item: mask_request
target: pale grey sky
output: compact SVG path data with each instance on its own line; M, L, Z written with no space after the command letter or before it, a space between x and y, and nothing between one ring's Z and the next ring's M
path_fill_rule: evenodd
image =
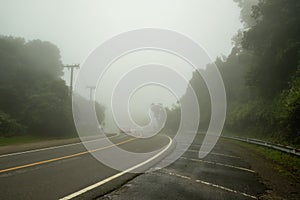
M226 55L231 49L231 38L241 26L239 19L239 9L233 0L135 0L0 0L0 23L1 29L0 34L24 37L29 40L34 39L38 39L50 41L57 45L61 51L63 62L67 64L82 62L93 49L97 47L100 43L114 35L129 30L147 27L165 28L180 32L191 37L205 47L212 58L224 54Z
M212 60L221 55L228 55L232 47L231 38L242 26L239 19L240 10L237 5L232 0L117 0L0 0L0 34L22 37L29 40L38 39L49 41L58 46L61 52L62 60L64 64L82 63L92 51L104 41L117 34L130 30L148 27L170 29L181 33L190 37L204 47ZM103 80L106 85L110 85L116 75L121 72L119 69L128 70L130 65L142 64L141 60L144 62L154 62L165 63L175 68L188 78L190 78L192 69L185 63L171 56L155 52L133 54L121 62L115 64L115 71L111 71L109 78ZM142 104L134 104L140 110L146 111L147 108L142 109L142 107L156 100L157 102L160 96L162 101L170 104L176 100L169 94L165 94L159 89L148 88L145 93L138 91L134 97L135 102L142 101ZM111 87L107 87L99 95L99 99L111 91ZM69 82L69 75L66 71L64 78ZM106 106L108 106L110 102L105 102Z

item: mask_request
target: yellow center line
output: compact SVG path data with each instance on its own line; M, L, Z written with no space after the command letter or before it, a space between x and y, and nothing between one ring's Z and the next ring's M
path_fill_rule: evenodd
M0 170L0 173L11 171L15 170L29 167L43 164L52 162L69 158L80 156L88 153L92 153L98 151L113 147L114 146L118 146L125 143L130 142L130 141L138 139L139 138L132 138L118 143L103 147L87 151L81 152L74 154L69 155L55 158L41 161L36 162L28 164L18 166L10 168Z

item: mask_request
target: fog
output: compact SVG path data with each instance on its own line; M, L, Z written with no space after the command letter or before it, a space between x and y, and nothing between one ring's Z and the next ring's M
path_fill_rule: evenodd
M2 35L10 35L24 37L29 40L34 39L38 39L50 41L57 45L61 51L63 62L67 64L76 63L81 63L88 55L91 51L104 41L112 36L129 30L147 27L152 27L170 29L186 34L205 47L210 56L214 58L223 54L227 55L230 51L232 46L231 42L231 38L241 26L239 18L240 10L232 0L192 0L188 2L181 0L167 0L163 1L155 0L151 1L139 0L118 1L114 0L109 0L105 1L101 0L79 0L75 1L69 0L54 0L50 1L40 0L1 0L0 5L0 23Z
M19 1L15 0L1 0L0 5L0 17L1 35L8 35L24 37L29 40L38 39L49 41L58 46L61 52L62 60L64 64L82 63L96 47L106 40L117 34L135 29L150 27L174 30L190 37L202 46L213 61L217 56L228 55L232 48L231 38L242 25L239 19L240 9L232 0L193 0L188 2L181 0L168 0L162 1L158 0L148 1L135 0L121 1L113 1L79 0L75 1L67 0L54 0L50 1L30 0ZM103 79L96 93L96 100L109 109L110 103L106 97L112 89L112 83L116 81L121 74L133 67L150 62L163 64L173 67L183 75L186 79L190 79L192 74L192 67L177 57L163 52L145 51L132 54L114 64ZM134 93L130 107L134 118L141 122L148 118L146 111L151 103L162 102L166 107L176 103L176 98L168 91L157 86L148 86ZM64 78L69 85L69 72L65 71ZM107 108L106 119L108 125L111 117ZM183 92L185 86L180 86Z

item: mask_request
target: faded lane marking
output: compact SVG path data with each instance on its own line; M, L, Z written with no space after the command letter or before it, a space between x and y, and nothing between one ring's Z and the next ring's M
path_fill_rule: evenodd
M198 183L204 184L210 186L221 189L227 191L241 195L254 199L259 199L256 196L250 195L243 192L240 192L226 187L219 185L211 183L197 179L198 180L194 180Z
M198 162L206 163L216 165L222 166L230 168L232 168L240 170L249 172L253 173L257 173L256 172L250 169L242 167L240 167L232 165L220 163L217 162L207 161L199 159L194 159L185 157L181 157L180 159L184 159L193 161Z
M195 182L199 183L216 188L230 192L240 195L250 198L254 199L258 199L257 197L246 193L234 190L223 186L207 182L202 180L196 179ZM172 172L169 171L164 169L165 170L160 170L160 172L168 175L174 176L188 180L192 180L191 177L190 177L183 175L182 175Z
M211 152L207 155L212 155L221 156L233 158L238 158L238 159L241 157L230 155L218 153L215 153ZM198 152L196 153L200 152L196 150L191 150L189 149L186 151L191 152Z
M173 176L174 176L185 179L190 180L191 180L191 178L187 176L178 174L165 169L162 169L158 172L164 173L162 174L167 174Z
M103 147L88 151L84 151L79 153L69 155L55 158L42 161L32 163L18 166L5 169L0 170L0 174L1 173L7 172L15 170L29 167L43 164L52 162L69 158L80 156L86 154L91 153L102 150L113 147L113 146L117 146L131 141L134 140L139 139L137 138L133 138L115 144L104 147Z

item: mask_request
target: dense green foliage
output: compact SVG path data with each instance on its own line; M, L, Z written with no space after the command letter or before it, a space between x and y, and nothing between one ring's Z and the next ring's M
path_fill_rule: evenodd
M22 133L24 127L18 123L15 119L12 118L7 114L1 111L0 112L0 132L2 136L7 137L15 135L15 134Z
M225 130L240 135L296 144L300 144L300 29L300 1L296 0L264 0L258 1L234 0L241 8L241 20L245 27L237 33L233 38L234 46L229 56L225 58L218 58L215 63L221 72L226 90L228 107L225 125ZM204 82L196 71L190 82L198 96L201 115L200 129L206 129L210 119L210 102L208 93ZM203 72L209 74L209 64ZM173 111L168 113L171 115L177 113Z
M60 57L59 49L54 45L48 42L43 42L39 40L35 40L27 42L21 38L6 37L2 36L0 39L0 127L0 136L12 136L28 134L42 136L56 136L71 135L75 133L74 128L71 111L71 103L68 89L64 81L60 78L63 73L63 66Z
M233 77L229 80L225 75L224 81L227 88L231 88L229 82L236 82L240 84L240 91L235 91L241 96L234 99L228 99L229 106L226 127L233 132L244 133L251 136L271 139L279 141L285 141L296 144L300 143L299 121L300 109L299 111L300 93L299 81L300 59L300 2L296 0L260 0L258 4L253 6L250 15L256 22L240 35L240 40L234 44L238 50L234 54L237 59L240 59L239 63L232 63L229 59L217 65L221 68L225 65L231 65L232 69L223 69L230 72L234 75L237 69L242 67L244 71L244 75L237 77ZM244 85L239 82L241 77L245 80ZM248 3L245 1L239 4L242 7Z

